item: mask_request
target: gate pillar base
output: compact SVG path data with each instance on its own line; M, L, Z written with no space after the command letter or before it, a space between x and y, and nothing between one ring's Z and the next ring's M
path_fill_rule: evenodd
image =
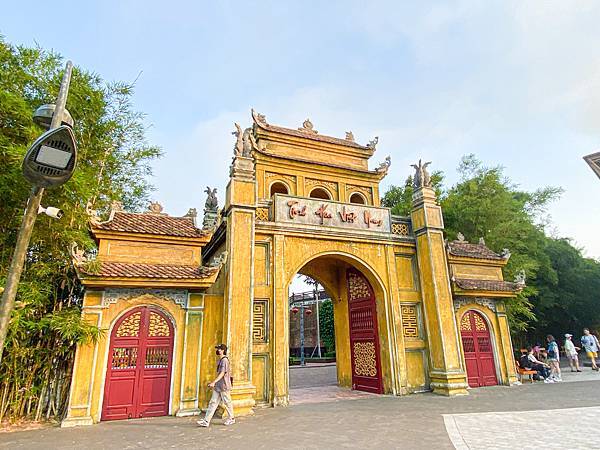
M62 421L60 425L61 428L67 428L71 427L84 426L92 425L95 423L90 415L86 417L73 417L67 418Z
M177 417L184 417L200 415L203 411L199 408L193 408L189 409L181 409L174 415Z
M276 407L285 407L289 406L289 395L284 395L280 396L275 396L273 400L273 406Z
M254 397L256 394L256 387L249 384L239 386L234 386L231 393L235 416L240 416L253 415L254 413L253 408L256 404Z
M464 373L458 373L454 374L450 373L431 373L431 379L430 386L435 394L447 396L468 395L466 377Z

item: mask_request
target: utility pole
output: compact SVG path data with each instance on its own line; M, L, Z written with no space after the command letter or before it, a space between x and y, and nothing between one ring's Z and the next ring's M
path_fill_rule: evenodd
M320 329L319 306L319 292L318 294L319 288L319 283L315 281L314 288L314 295L316 306L316 316L317 338L317 348L318 358L322 357L321 351L320 340Z
M300 308L300 364L301 366L305 366L305 349L304 344L305 346L304 324L304 302L302 301Z
M13 311L19 283L23 268L31 235L35 221L39 212L41 201L45 188L35 184L30 194L19 231L16 244L11 263L8 273L0 307L0 362L1 362L4 347L12 312ZM72 63L68 60L64 73L54 111L50 125L50 130L60 127L62 123L71 76L72 70Z

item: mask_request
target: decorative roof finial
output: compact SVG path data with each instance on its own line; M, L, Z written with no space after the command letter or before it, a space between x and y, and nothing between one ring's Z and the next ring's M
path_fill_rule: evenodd
M111 214L115 212L122 212L124 211L123 207L122 202L121 202L117 200L113 200L111 203L111 210L110 208Z
M353 142L355 141L354 135L353 135L352 131L348 131L346 132L345 133L345 140L347 140Z
M314 134L318 134L318 133L315 129L314 131L314 127L311 121L307 118L303 123L301 128L298 128L298 130L309 133Z
M504 248L500 254L501 256L502 257L507 260L510 258L511 254L511 253L508 248Z
M161 204L158 202L151 202L148 207L148 211L146 211L147 214L151 214L162 215L163 208Z
M429 174L427 170L427 166L429 166L432 162L427 162L423 164L419 158L418 164L414 164L410 165L415 169L415 174L413 180L413 189L419 189L425 187L431 187L431 179Z
M205 204L203 223L203 229L210 229L216 227L218 219L218 200L216 196L217 188L211 189L208 185L205 191L203 191L207 194L207 198Z
M479 245L483 245L484 246L486 245L485 241L483 237L480 237L479 240Z
M465 242L465 236L460 232L458 232L457 235L457 240L460 242Z
M236 143L234 147L234 155L237 156L242 156L244 150L243 137L243 133L241 128L239 124L238 123L234 123L236 130L232 132L232 135L236 136Z
M391 158L392 157L388 156L384 159L386 160L380 164L376 170L376 172L380 173L387 174L388 171L391 165Z
M378 136L376 136L373 140L369 141L369 142L366 147L374 151L376 150L376 146L378 143Z
M265 115L259 113L253 109L251 109L251 113L254 120L256 122L262 125L267 125L267 123Z
M515 276L514 281L518 284L523 286L525 285L526 275L524 269L520 269Z

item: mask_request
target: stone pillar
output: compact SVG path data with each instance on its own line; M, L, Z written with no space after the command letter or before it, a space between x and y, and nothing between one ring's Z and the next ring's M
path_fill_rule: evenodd
M227 226L226 248L228 253L228 269L224 300L224 334L228 348L234 381L232 396L236 415L251 414L255 402L254 397L256 389L252 382L252 318L254 279L254 230L256 203L256 193L254 161L251 157L236 156L232 164L229 183L227 187L224 213Z
M431 387L435 393L446 395L466 394L467 382L460 351L459 336L453 309L453 302L443 234L443 220L441 208L437 205L435 193L431 187L423 186L415 189L413 196L412 224L415 237L420 280L422 289L424 312L428 338Z

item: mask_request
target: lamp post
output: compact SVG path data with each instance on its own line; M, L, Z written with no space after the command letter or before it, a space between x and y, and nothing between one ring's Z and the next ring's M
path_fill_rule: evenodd
M65 108L72 71L72 61L67 61L65 70L55 106L45 105L39 108L34 114L34 121L50 129L37 139L28 151L23 162L23 173L26 179L33 184L18 234L14 252L8 273L0 305L0 363L1 361L9 324L26 255L34 224L38 214L43 212L56 218L61 218L62 212L56 208L44 208L40 206L45 187L56 186L63 184L72 176L76 163L76 144L69 126L73 119Z

